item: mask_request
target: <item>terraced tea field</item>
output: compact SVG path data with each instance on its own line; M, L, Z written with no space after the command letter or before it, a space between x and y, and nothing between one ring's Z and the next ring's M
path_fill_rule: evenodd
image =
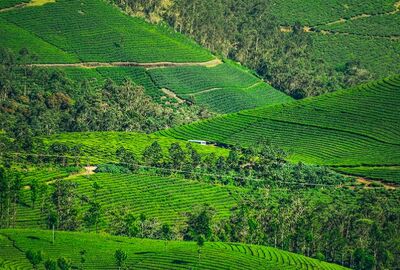
M203 67L184 67L153 69L148 71L151 76L159 88L165 88L172 91L180 97L184 99L188 99L193 101L197 104L203 105L213 111L220 113L227 113L268 105L278 104L288 102L292 100L290 97L275 89L263 82L248 71L229 62L211 68Z
M235 206L239 198L244 197L248 189L215 185L205 183L192 180L183 179L178 177L166 177L154 176L147 174L143 175L137 174L118 174L98 173L93 175L71 176L66 179L79 185L76 190L78 197L84 196L94 201L93 184L95 182L102 187L97 193L96 201L100 203L104 213L110 210L125 206L137 216L141 214L145 214L147 218L155 218L162 224L181 224L186 218L183 213L194 211L193 209L206 203L212 206L216 211L216 218L218 219L229 216L231 208ZM39 207L31 208L30 191L25 189L21 195L21 201L18 208L19 216L15 225L19 228L46 228ZM109 216L105 214L105 219L99 227L105 227L109 222ZM41 182L45 181L42 179L36 178Z
M386 38L367 37L355 35L346 35L342 34L330 35L323 35L314 33L310 33L314 42L314 52L317 57L323 59L332 67L341 68L349 61L359 61L377 76L383 78L392 75L398 74L400 71L400 58L398 52L400 49L400 44L399 40ZM385 66L381 64L385 62Z
M346 174L365 177L370 179L383 180L389 183L400 184L400 167L340 167L335 169L338 171Z
M292 0L284 1L274 0L272 5L271 5L273 13L275 14L282 24L292 25L299 20L302 24L309 25L320 25L339 20L341 18L348 18L363 14L376 14L394 11L396 0L378 0L374 1L352 0L332 0L328 2L323 0L304 0L306 1Z
M366 17L354 20L349 20L343 23L339 23L330 25L325 25L318 27L321 29L332 31L340 33L348 33L357 35L374 36L391 37L395 37L400 38L400 30L398 26L400 25L400 12L392 14L386 14L374 16L366 16Z
M29 2L31 0L2 0L0 3L0 13L2 8L3 9L13 7L17 5Z
M51 232L47 231L19 230L0 230L0 243L3 247L0 251L0 263L6 269L31 269L29 262L25 259L24 252L28 250L43 250L45 260L49 258L56 259L61 256L70 259L75 267L80 266L80 258L79 251L86 250L84 269L112 269L117 268L114 257L115 250L122 249L128 254L126 265L135 269L250 269L323 269L331 270L346 269L340 266L323 262L296 254L272 248L251 245L212 243L206 243L201 251L201 261L198 257L198 249L196 243L190 242L169 241L166 246L164 241L118 237L114 237L106 235L64 232L57 232L55 244L51 244Z
M288 151L292 161L304 161L309 163L327 165L395 165L400 164L400 127L398 123L400 92L400 75L391 78L367 84L353 89L341 91L319 97L293 102L286 104L240 112L172 129L161 131L160 134L179 139L189 139L194 138L231 144L251 145L255 143L261 138L267 138L273 143Z
M187 141L178 140L155 135L151 134L149 135L141 133L127 132L76 132L74 133L62 133L47 137L43 137L44 144L48 146L56 142L65 144L68 146L72 146L81 145L81 158L83 163L96 164L117 161L115 154L120 147L123 147L135 154L137 158L141 158L143 151L156 140L159 144L166 155L171 144L176 142L180 144L182 148L185 148ZM205 145L192 144L193 146L199 153L204 154L214 153L218 155L227 155L228 150L212 146L203 146Z
M0 19L5 20L13 26L13 30L2 31L0 45L16 50L25 46L33 53L38 54L38 62L47 63L53 63L55 56L45 54L44 49L40 50L30 46L30 42L45 44L44 48L49 51L60 50L71 57L68 62L80 62L97 61L101 62L124 61L149 62L169 61L174 62L199 62L212 60L211 54L183 36L173 32L168 28L160 26L154 26L136 18L125 15L116 8L104 1L94 0L61 0L41 6L28 7L0 13ZM16 39L14 34L20 32L28 36L33 41L25 43L23 39ZM13 42L12 46L4 46L8 43Z
M144 87L145 93L151 97L156 101L160 101L160 97L163 95L162 91L155 86L145 68L141 67L106 67L90 68L67 67L62 68L53 68L56 70L60 70L65 73L67 77L75 81L83 81L87 80L90 84L96 87L100 87L103 86L106 79L112 79L115 83L120 84L126 79L133 81L136 84Z
M78 184L77 192L81 195L86 195L93 200L93 190L92 186L95 181L102 187L97 194L97 200L101 205L104 211L115 209L118 206L126 206L137 216L143 213L149 218L156 218L162 223L175 224L183 222L186 218L183 214L186 212L191 212L196 206L200 206L206 203L213 206L216 211L216 219L229 216L231 208L236 205L237 199L245 193L244 189L222 186L213 185L185 179L170 177L163 177L147 175L116 174L99 173L88 177L78 177L70 180Z
M313 53L318 58L322 59L332 68L343 68L348 61L359 61L376 78L382 78L400 73L400 57L398 53L400 49L399 28L399 0L384 0L372 1L350 0L341 1L337 0L327 2L322 0L314 1L309 0L303 1L292 0L288 1L273 1L271 12L283 26L293 26L297 21L306 26L307 33L313 41ZM334 31L332 33L325 31Z

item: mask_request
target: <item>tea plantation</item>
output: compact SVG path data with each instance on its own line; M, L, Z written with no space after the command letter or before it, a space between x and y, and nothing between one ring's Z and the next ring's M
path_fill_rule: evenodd
M262 138L266 138L287 151L293 161L302 161L317 164L341 166L346 165L398 165L400 161L400 149L399 140L400 132L398 123L400 92L400 76L394 77L374 82L351 89L281 105L245 111L216 118L173 129L159 132L166 136L183 139L199 138L204 140L235 144L249 145L255 143Z
M376 78L382 78L400 73L400 57L398 53L400 48L399 31L399 1L393 0L363 1L359 0L331 1L305 1L292 0L288 1L273 1L271 13L278 19L281 25L292 26L297 22L312 28L311 32L307 32L313 42L313 55L327 63L330 67L338 69L343 68L346 63L353 60L358 61ZM334 33L327 33L322 30L332 31Z
M5 269L33 269L23 254L28 250L41 250L44 254L44 258L56 259L62 256L72 261L74 267L82 266L86 269L118 269L113 255L118 248L127 253L126 266L135 269L259 269L347 269L342 267L273 248L250 245L219 243L206 243L201 249L201 256L199 260L197 244L193 242L186 242L170 241L166 246L164 241L143 239L133 239L121 237L113 237L105 235L64 232L57 232L55 244L51 243L51 232L36 230L0 230L0 237L0 264ZM80 251L85 250L85 263L81 263ZM39 269L44 269L42 264Z
M165 27L151 25L139 19L127 16L111 5L99 0L70 1L60 0L59 1L41 6L23 8L1 13L0 18L12 24L13 30L5 31L0 37L0 46L9 47L16 51L25 46L38 56L38 62L47 63L53 63L54 56L49 56L43 51L30 46L30 43L46 43L46 50L60 50L71 56L68 62L93 61L103 62L120 61L153 62L163 61L182 62L199 62L212 60L211 54L186 38L173 32ZM30 36L33 40L28 43L21 39L14 39L15 32ZM7 46L7 40L13 40L13 46Z
M209 68L205 67L183 67L155 69L149 69L149 73L159 88L166 88L172 91L182 98L192 100L197 104L203 105L213 111L220 113L228 113L257 107L266 105L270 105L288 102L292 100L290 97L275 89L262 81L245 69L232 63L228 62L217 66Z
M153 142L157 141L165 153L167 152L171 144L175 142L179 143L184 148L187 143L187 141L173 139L151 134L147 135L147 134L131 132L76 132L74 133L62 133L47 137L42 137L45 146L49 146L54 143L62 143L68 146L76 146L77 144L81 146L81 153L80 155L83 161L92 164L96 164L108 162L113 162L117 161L116 154L115 156L116 150L122 147L134 153L139 159L146 147L150 146ZM225 149L212 146L207 146L195 144L191 144L199 153L204 154L214 153L218 155L227 155L228 151Z
M126 206L131 211L137 216L144 213L147 218L155 218L162 224L179 224L186 220L184 213L192 211L196 207L207 203L213 206L216 211L216 218L228 217L230 213L230 209L237 204L237 199L245 195L246 189L207 184L203 182L193 181L176 177L166 177L154 176L147 174L143 175L137 174L118 174L98 173L94 175L70 176L67 181L71 181L77 184L77 191L78 196L88 198L94 200L100 204L105 213L111 210ZM22 193L21 202L18 210L20 217L17 221L16 225L20 228L45 228L44 220L38 207L32 209L30 199L30 191L26 190ZM93 185L95 181L101 187L94 199ZM106 215L103 226L100 223L100 227L104 227L108 223L109 215ZM53 177L50 179L62 179L66 177L59 173L57 178ZM49 181L50 178L46 175L40 182ZM31 174L28 178L32 179L35 175ZM40 179L37 174L35 179Z

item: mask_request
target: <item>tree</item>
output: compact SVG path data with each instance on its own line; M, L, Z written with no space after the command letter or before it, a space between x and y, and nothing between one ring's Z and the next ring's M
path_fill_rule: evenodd
M132 152L128 150L123 147L121 147L116 151L116 155L122 165L126 167L132 171L136 171L138 168L138 164L136 157L133 152Z
M78 219L78 212L75 206L75 188L76 184L67 181L59 180L55 182L55 189L51 197L53 203L57 214L57 218L58 222L57 224L59 229L66 230L75 230L79 226Z
M42 262L43 258L42 252L40 251L35 252L31 250L29 250L25 252L26 257L32 265L33 269L38 269L38 265Z
M98 192L102 187L95 181L92 186L93 188L94 201L96 202L97 198L97 194Z
M172 143L169 149L169 153L172 166L175 169L182 169L182 166L185 161L186 156L185 153L181 147L180 144L176 143Z
M118 269L122 269L124 266L128 256L127 257L127 253L120 249L119 249L115 252L114 256Z
M44 264L46 270L55 270L57 269L57 265L56 261L55 261L51 259L47 259Z
M20 195L22 184L21 178L20 178L19 174L13 173L0 167L0 227L5 228L9 227L15 224L17 212L17 204L20 199Z
M72 267L72 262L68 259L65 258L65 257L61 257L57 259L57 263L58 267L62 270L70 270Z
M165 242L165 252L167 249L167 245L169 240L171 240L172 236L172 231L170 225L166 224L163 224L161 228L161 237Z
M160 163L163 157L162 151L161 147L157 141L154 141L150 146L146 147L143 153L143 161L148 165L152 166L156 166L160 165Z
M201 257L202 248L204 245L205 239L203 235L202 236L201 234L197 236L196 243L198 247L198 262L200 265Z
M80 265L81 263L80 269L84 269L84 264L86 261L85 254L86 256L86 250L82 250L78 253L80 254Z
M90 202L90 206L86 213L85 214L83 220L84 218L85 225L89 228L93 226L95 226L95 231L97 234L98 224L99 223L101 216L101 207L99 203L94 202Z
M32 179L30 186L31 196L32 208L36 207L35 206L35 202L37 201L39 190L39 185L37 180L35 178L33 181Z
M187 240L196 240L200 235L206 240L210 239L212 235L212 231L211 226L213 217L215 213L215 210L207 204L205 204L199 209L193 213L188 214L187 226L184 232L184 238Z
M113 209L108 212L108 214L110 217L110 222L108 227L108 231L110 234L122 236L135 237L138 235L139 229L137 225L137 219L130 210L126 207L118 207L120 208Z

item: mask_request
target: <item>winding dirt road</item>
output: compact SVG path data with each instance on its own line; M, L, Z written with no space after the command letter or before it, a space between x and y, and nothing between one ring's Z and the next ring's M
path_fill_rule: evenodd
M88 62L74 63L42 64L34 64L28 65L34 67L51 67L55 68L66 67L76 67L87 68L110 67L143 67L148 69L155 68L174 67L193 66L214 67L223 63L220 59L215 59L207 62L183 62L179 63L175 62L158 62L150 63L128 62Z

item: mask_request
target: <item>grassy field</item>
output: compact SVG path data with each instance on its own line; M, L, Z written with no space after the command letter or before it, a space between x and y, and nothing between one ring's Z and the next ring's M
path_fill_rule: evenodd
M166 88L172 91L182 98L191 100L198 104L202 105L217 113L229 113L261 106L283 103L293 100L286 95L263 82L247 70L229 62L211 68L203 67L180 67L172 68L152 69L148 71L151 76L159 88Z
M116 61L154 62L163 61L182 62L205 61L213 59L211 54L183 36L172 31L166 27L149 25L140 19L127 16L111 5L99 0L60 0L56 2L36 7L24 8L6 12L0 14L0 18L6 20L17 27L15 31L31 34L31 42L13 38L8 31L5 35L0 36L0 40L8 40L13 39L13 44L9 47L14 50L25 45L34 53L38 55L38 62L47 63L52 63L54 59L48 57L43 51L29 45L33 43L45 42L47 50L56 48L68 54L71 58L68 62L89 61L97 61L101 62Z
M6 269L31 269L29 262L25 259L24 252L28 250L39 250L43 251L45 259L51 258L56 259L62 256L70 259L75 267L80 267L80 250L86 250L85 261L83 265L85 269L116 269L114 254L117 249L123 249L128 255L126 265L132 269L327 269L332 270L345 268L292 253L283 251L273 248L261 246L224 243L205 243L201 253L201 260L198 259L198 249L195 243L189 242L170 241L166 246L164 241L141 239L133 239L106 235L78 233L57 232L55 244L51 244L51 232L34 230L0 230L0 237L0 263ZM42 264L39 269L44 269Z
M234 144L248 145L256 143L260 138L268 138L271 142L288 151L291 160L326 165L361 165L365 164L376 165L387 165L400 164L400 147L398 143L400 138L400 127L398 123L400 92L400 76L371 83L353 89L340 91L323 96L276 106L244 111L236 114L232 114L160 132L163 135L180 139L197 138L205 140Z
M166 154L171 144L176 142L180 144L183 149L188 142L183 140L178 140L152 134L148 135L143 133L125 132L75 132L73 133L64 133L53 135L49 137L43 137L44 144L48 146L56 142L65 144L69 146L73 146L80 145L82 152L81 156L83 161L87 160L91 164L117 161L115 154L116 150L123 147L132 152L140 159L144 150L155 141L159 143L165 154ZM218 155L227 155L228 150L212 146L207 146L195 144L191 144L199 153L204 154L214 153Z

